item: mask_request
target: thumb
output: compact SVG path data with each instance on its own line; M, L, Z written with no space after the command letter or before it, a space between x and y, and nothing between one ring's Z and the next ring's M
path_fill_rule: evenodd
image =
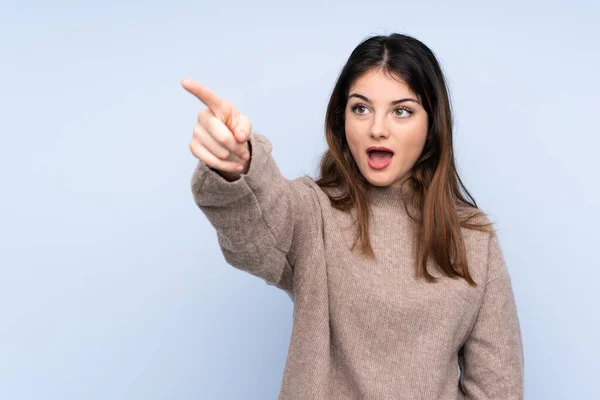
M252 131L252 124L249 118L243 114L240 113L240 115L238 123L234 129L234 134L238 143L242 143L246 142L249 138Z

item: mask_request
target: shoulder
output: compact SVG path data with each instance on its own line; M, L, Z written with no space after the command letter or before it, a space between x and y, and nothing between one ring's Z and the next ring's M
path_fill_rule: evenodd
M302 191L306 192L310 192L320 204L330 204L329 197L335 197L340 195L341 191L337 188L324 188L320 186L316 183L314 179L306 175L301 176L292 180L292 185Z
M468 257L471 265L480 269L480 276L486 281L495 276L498 271L497 263L503 261L498 235L495 218L481 209L467 205L457 206L457 210L461 224L461 230Z
M492 215L479 208L466 204L457 204L456 207L457 214L463 231L465 233L472 231L476 232L480 232L485 236L494 235L496 232L495 226L496 222Z
M315 213L323 220L323 224L327 221L346 226L353 223L355 220L354 210L344 211L334 206L334 199L343 197L345 192L340 187L322 187L312 178L305 175L293 180L293 184L296 188L295 191L300 194L299 198L306 203L311 202L310 206ZM302 208L305 208L309 205L303 205Z

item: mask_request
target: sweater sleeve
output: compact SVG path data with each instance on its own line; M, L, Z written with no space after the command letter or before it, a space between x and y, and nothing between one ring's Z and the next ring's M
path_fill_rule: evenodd
M191 184L194 201L215 229L220 247L226 261L229 265L263 279L266 283L284 290L293 300L294 268L296 256L316 238L319 230L320 216L319 204L314 189L314 183L307 175L290 181L282 175L272 156L272 144L266 137L253 131L249 139L251 157L248 171L237 180L229 182L203 162L199 161L192 177Z
M510 278L497 235L493 234L489 237L488 270L483 299L477 318L470 334L459 352L459 363L461 371L460 386L467 400L488 400L495 399L510 400L523 399L524 361L522 338L515 299Z

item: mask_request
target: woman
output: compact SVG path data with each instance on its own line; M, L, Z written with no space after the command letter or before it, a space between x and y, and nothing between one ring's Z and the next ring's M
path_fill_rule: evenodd
M181 84L209 107L200 113L189 149L200 160L191 180L195 202L217 230L219 244L227 263L288 292L294 303L293 329L279 399L521 399L523 395L523 353L521 333L511 280L492 224L479 209L457 175L453 153L451 108L443 73L432 51L417 39L399 34L367 38L352 52L337 81L328 106L325 128L328 148L322 157L318 181L306 176L290 180L282 176L271 154L272 146L265 136L252 131L251 121L227 101L189 79Z

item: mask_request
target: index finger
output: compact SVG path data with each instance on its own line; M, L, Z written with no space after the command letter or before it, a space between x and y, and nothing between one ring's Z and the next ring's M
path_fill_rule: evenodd
M217 95L209 89L201 85L197 82L191 79L187 78L181 81L182 86L206 105L213 113L215 116L220 111L223 105L223 100Z

